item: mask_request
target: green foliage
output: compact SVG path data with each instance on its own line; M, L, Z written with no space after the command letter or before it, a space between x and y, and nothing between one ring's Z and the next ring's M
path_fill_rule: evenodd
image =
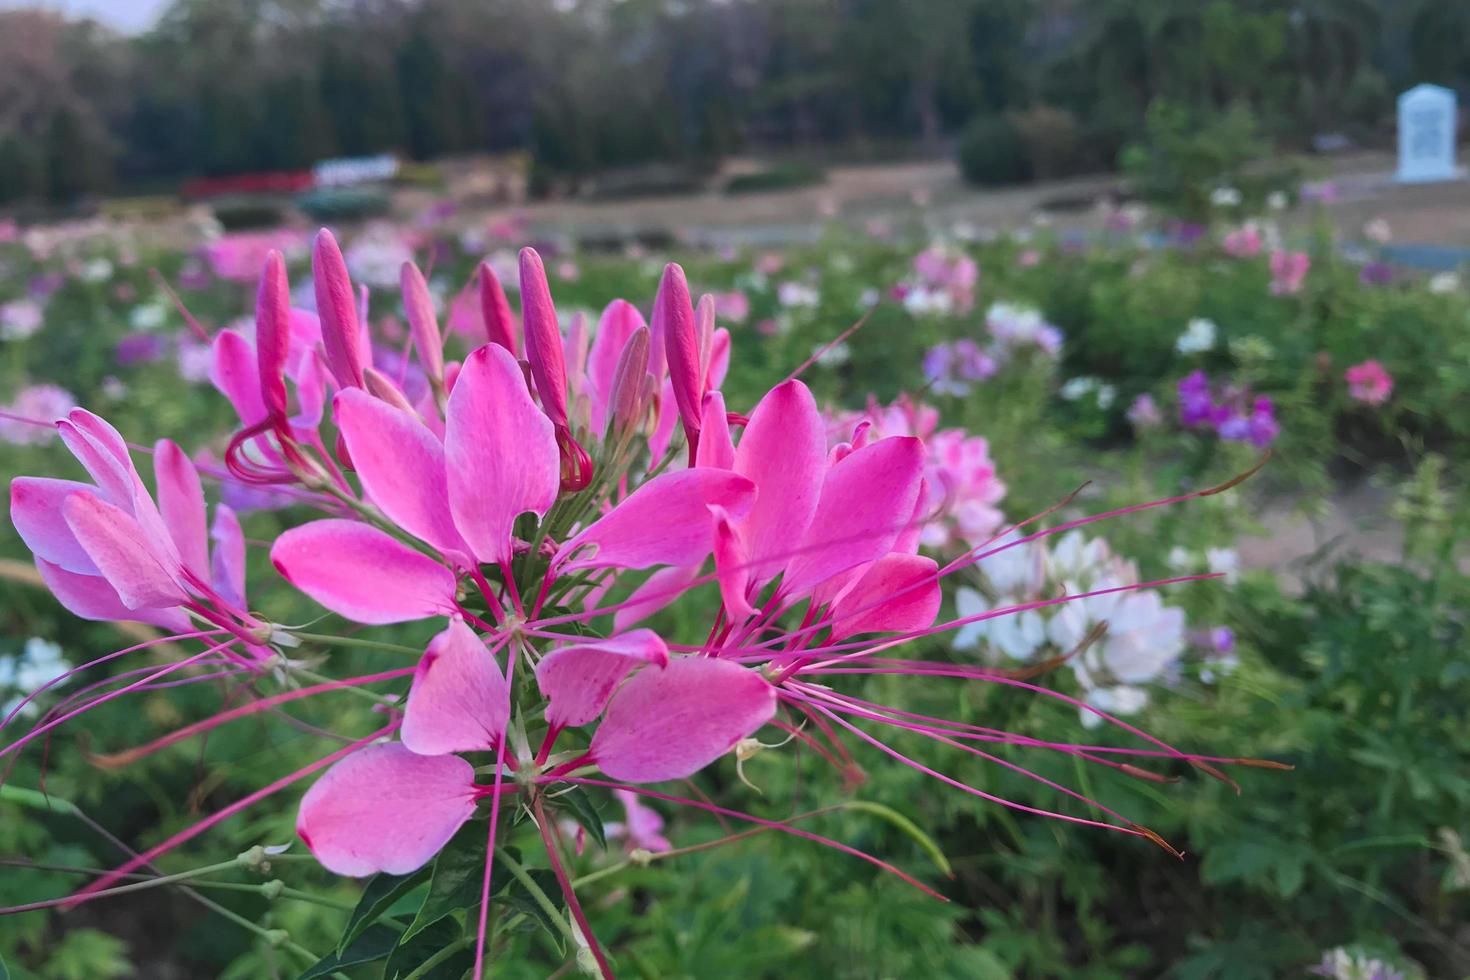
M1246 213L1259 212L1268 192L1294 189L1292 168L1275 163L1263 163L1269 154L1252 112L1239 102L1222 113L1192 109L1188 105L1160 98L1149 106L1143 140L1125 147L1120 159L1121 168L1129 179L1135 193L1167 213L1191 221L1206 223L1218 210L1211 198L1216 189L1229 188L1239 192Z
M724 189L727 194L733 195L798 188L823 183L827 177L821 167L807 163L792 162L773 166L754 172L736 175L726 182Z
M1019 183L1029 178L1031 171L1021 135L1012 119L1002 115L978 117L969 123L961 134L958 146L958 161L962 176L970 183L983 186Z

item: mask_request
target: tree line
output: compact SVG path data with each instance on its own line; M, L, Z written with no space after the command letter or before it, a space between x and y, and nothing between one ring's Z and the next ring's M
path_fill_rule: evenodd
M323 157L392 151L420 161L465 152L527 149L543 172L576 175L652 162L706 168L733 151L795 149L853 156L934 150L976 117L1039 113L1044 128L1065 120L1088 161L1107 163L1140 130L1148 105L1159 95L1206 112L1243 104L1280 140L1374 126L1391 110L1393 92L1419 81L1470 82L1470 5L1460 0L655 0L174 0L151 30L133 37L43 11L0 12L0 202L33 199L65 202L90 193L171 188L187 177L305 168Z

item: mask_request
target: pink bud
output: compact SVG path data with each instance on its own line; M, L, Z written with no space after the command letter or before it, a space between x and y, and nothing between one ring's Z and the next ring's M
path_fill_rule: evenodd
M520 279L522 299L522 313L526 352L543 410L559 429L564 430L568 427L566 377L561 334L544 267L540 255L528 246L520 251Z
M636 427L642 416L642 405L650 345L650 330L645 326L640 326L632 334L624 346L615 369L609 397L609 427L619 429Z
M413 415L418 414L403 392L387 375L375 368L369 367L364 371L365 385L368 392L378 399Z
M710 294L703 294L695 308L694 321L699 353L700 377L706 380L709 376L715 338L716 305L714 296ZM708 388L707 379L701 388Z
M666 268L655 300L654 321L662 326L670 379L692 457L697 447L703 390L699 345L686 279L681 267L671 262Z
M256 309L256 350L261 396L268 413L277 422L283 421L287 413L287 398L284 375L290 340L290 295L284 259L279 251L271 250L267 254L258 289Z
M328 230L322 229L316 237L313 250L313 277L327 366L340 387L363 387L362 336L354 293L346 266L336 240Z
M506 295L496 275L487 263L481 262L478 272L481 309L489 342L501 345L518 357L517 325Z
M401 268L400 283L406 313L413 342L418 354L419 363L428 377L437 384L443 384L443 343L428 286L422 274L412 262L405 262Z

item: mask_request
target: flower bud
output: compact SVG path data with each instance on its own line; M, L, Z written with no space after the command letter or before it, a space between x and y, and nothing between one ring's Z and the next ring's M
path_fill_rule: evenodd
M316 237L313 249L313 277L326 363L340 387L363 387L363 339L352 285L340 248L329 230L322 229Z
M520 277L522 301L522 315L527 359L530 365L542 409L560 431L568 427L566 377L562 341L555 309L541 257L534 249L527 247L520 252Z
M655 302L654 319L661 325L672 389L689 445L692 459L696 451L700 428L704 372L701 365L700 346L686 280L682 269L675 263L666 266ZM714 311L711 300L710 315Z
M640 327L631 334L620 355L614 372L609 399L608 425L610 433L630 431L636 428L642 420L644 390L650 347L650 330L646 327Z
M519 358L516 320L502 286L488 263L481 262L478 272L481 310L489 342L502 346Z
M420 270L411 262L404 262L401 268L400 282L405 312L408 318L411 336L418 355L419 364L435 387L442 387L444 366L443 355L443 342L428 286Z
M272 250L267 254L259 285L256 308L256 349L261 397L269 415L279 423L287 416L287 397L284 376L290 341L290 293L284 260L280 252Z

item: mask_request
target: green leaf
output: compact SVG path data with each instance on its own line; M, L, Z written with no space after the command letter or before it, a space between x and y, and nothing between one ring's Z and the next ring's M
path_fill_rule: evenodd
M346 950L328 955L302 974L299 980L311 980L329 975L345 967L372 962L388 956L398 944L400 934L386 925L374 924L367 927Z
M393 950L384 969L385 980L404 976L411 973L431 957L450 946L458 944L463 937L463 930L455 920L441 919L425 927L412 937L404 936ZM439 973L439 967L448 964L447 960L436 965L427 975L448 975Z
M843 805L844 809L865 812L884 819L911 838L930 858L945 876L953 877L952 865L934 840L906 816L887 806L869 801L850 801Z
M551 800L570 813L577 823L587 831L600 848L606 849L606 839L602 820L592 800L582 787L574 786L567 790L556 794Z
M0 980L9 980L10 976L9 972L4 960L3 956L0 956Z
M403 936L405 942L436 922L458 910L478 906L481 894L488 837L484 824L474 822L463 827L440 852L433 864L428 892L413 921ZM492 894L503 884L493 868L491 890Z
M405 876L378 874L369 881L363 892L358 904L352 913L337 946L339 955L400 898L429 877L430 869L426 867Z
M513 879L505 897L506 903L515 910L524 913L530 919L538 923L559 942L564 938L565 924L558 923L526 886L517 879ZM554 873L547 869L528 869L526 874L553 902L559 905L560 887Z

